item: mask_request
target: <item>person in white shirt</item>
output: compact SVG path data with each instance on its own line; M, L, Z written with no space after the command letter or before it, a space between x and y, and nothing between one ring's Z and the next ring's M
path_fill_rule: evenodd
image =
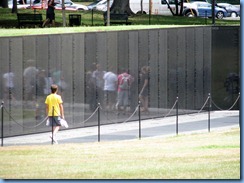
M117 76L110 68L110 71L106 72L103 77L104 81L104 86L105 100L105 104L107 108L107 110L113 110L115 106L116 102L117 90Z
M14 87L14 76L15 76L13 72L9 71L11 72L8 72L4 74L3 73L4 85L4 99L7 100L15 99L13 95Z
M36 81L37 76L38 72L38 70L35 66L35 61L30 59L31 60L27 60L27 66L24 70L23 77L24 75L24 99L27 100L33 101L35 95Z

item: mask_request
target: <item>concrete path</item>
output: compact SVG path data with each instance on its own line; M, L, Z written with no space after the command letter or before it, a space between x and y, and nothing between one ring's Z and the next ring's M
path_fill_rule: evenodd
M141 130L139 130L139 121L129 122L117 124L106 125L100 126L100 137L98 134L98 126L75 129L60 130L58 134L57 138L59 145L67 143L79 143L104 141L126 140L133 139L138 139L141 135L141 138L152 137L159 137L172 136L179 134L191 133L204 132L208 132L210 126L210 131L212 131L224 129L239 128L239 111L214 111L210 113L210 125L209 127L208 113L193 114L187 115L180 115L178 118L178 126L177 128L176 116L162 118L143 120L141 122ZM49 136L52 133L48 132L49 133L44 133L6 138L3 138L4 146L23 145L38 145L51 144L51 140Z

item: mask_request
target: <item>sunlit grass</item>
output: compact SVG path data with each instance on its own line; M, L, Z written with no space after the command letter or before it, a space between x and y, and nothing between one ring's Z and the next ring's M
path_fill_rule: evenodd
M162 179L240 179L240 129L231 129L233 130L189 135L182 135L164 138L157 137L151 138L145 138L141 140L136 140L74 144L58 144L60 145L1 147L0 150L0 177L6 179L67 179Z

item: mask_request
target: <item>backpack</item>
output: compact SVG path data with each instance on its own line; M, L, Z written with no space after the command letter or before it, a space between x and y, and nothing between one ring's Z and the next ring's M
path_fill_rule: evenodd
M122 77L121 81L119 85L119 88L125 90L129 89L129 81L130 75L122 75Z

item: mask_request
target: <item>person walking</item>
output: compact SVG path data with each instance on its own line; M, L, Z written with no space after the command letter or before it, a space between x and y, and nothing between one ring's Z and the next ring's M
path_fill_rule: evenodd
M51 127L52 125L52 135L50 135L51 140L52 138L52 144L54 141L57 145L58 143L58 142L56 138L56 135L60 128L61 124L60 122L61 118L64 119L64 115L63 102L61 96L57 94L58 90L58 86L56 84L52 84L54 85L51 85L51 94L48 95L45 101L46 107L46 112L48 116L50 124Z
M55 4L54 0L49 0L48 3L48 7L46 11L46 19L43 23L42 27L45 27L46 25L47 24L51 22L51 23L54 28L55 24L55 14L54 9L55 11Z

